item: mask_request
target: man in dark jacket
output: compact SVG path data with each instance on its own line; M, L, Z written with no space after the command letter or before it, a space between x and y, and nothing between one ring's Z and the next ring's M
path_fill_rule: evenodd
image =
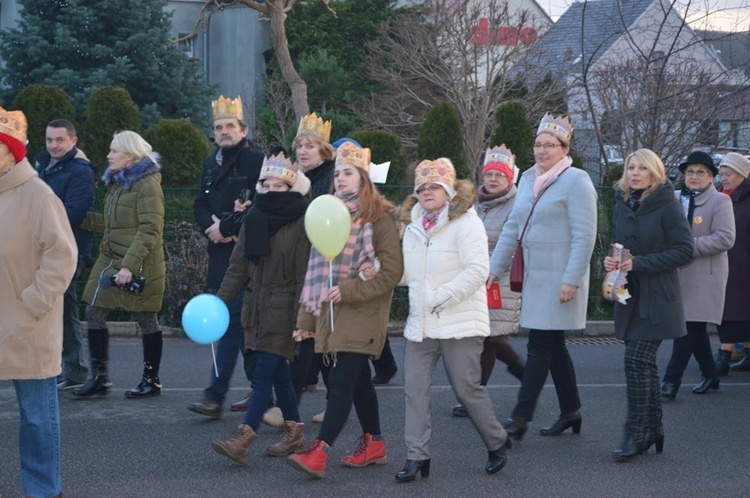
M62 374L58 379L58 389L69 390L82 385L86 380L89 371L81 359L82 335L76 287L76 281L83 269L91 260L92 241L93 233L78 228L88 212L92 209L95 195L94 168L83 153L76 147L77 141L76 129L70 121L63 119L55 119L48 124L46 130L46 150L36 157L38 174L52 189L62 201L76 240L78 251L78 263L73 279L64 295L63 324Z
M248 208L253 197L264 157L262 153L252 148L247 140L248 128L244 121L241 98L231 99L221 97L212 103L213 131L217 150L204 160L201 187L194 204L194 211L197 223L208 239L209 264L207 278L208 292L216 293L224 277L241 226L242 216L240 212ZM225 396L229 388L229 382L235 367L238 353L243 349L244 335L241 318L243 291L230 304L230 322L228 330L219 342L216 352L217 376L212 366L210 383L201 401L189 405L188 410L214 418L220 418ZM249 359L242 355L246 363Z

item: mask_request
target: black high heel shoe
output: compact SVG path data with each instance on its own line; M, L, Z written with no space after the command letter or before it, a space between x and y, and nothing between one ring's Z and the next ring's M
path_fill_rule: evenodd
M551 426L540 430L540 434L543 436L555 436L560 435L571 427L574 434L580 434L582 418L578 412L574 412L573 414L559 416Z
M617 462L625 462L629 461L634 457L645 453L649 450L651 446L655 446L656 453L659 454L663 453L664 439L664 435L656 436L651 435L637 443L631 436L626 436L623 442L621 449L615 451L615 457Z
M527 431L527 425L525 421L519 418L519 419L508 418L504 421L502 425L506 430L510 438L514 439L516 441L521 441Z
M430 459L424 460L407 460L403 469L395 475L395 480L398 482L409 482L414 481L417 473L419 472L422 478L426 478L429 476L430 468Z

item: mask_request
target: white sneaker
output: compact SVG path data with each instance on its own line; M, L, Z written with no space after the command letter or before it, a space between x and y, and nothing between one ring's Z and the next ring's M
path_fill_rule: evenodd
M321 423L324 421L325 415L325 410L320 413L317 414L312 417L312 421L315 423Z
M277 428L281 428L285 427L283 415L281 409L277 407L272 407L267 410L263 415L262 422L272 427Z

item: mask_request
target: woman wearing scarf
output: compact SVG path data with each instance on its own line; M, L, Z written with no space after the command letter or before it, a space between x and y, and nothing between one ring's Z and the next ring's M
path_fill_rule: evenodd
M625 462L645 452L655 444L657 453L662 453L664 439L661 399L656 354L662 340L679 338L686 334L678 273L678 268L690 264L694 253L693 237L683 208L675 197L673 185L668 181L662 161L652 150L640 149L625 158L623 176L616 185L616 203L613 215L613 243L618 243L630 251L632 258L622 262L610 256L605 257L603 264L607 272L618 268L627 272L627 286L630 296L625 304L615 303L615 336L625 342L624 362L627 390L627 416L621 448L614 453L616 461Z
M363 432L353 454L345 457L342 462L347 467L361 467L371 464L385 464L387 460L380 424L377 395L371 379L369 360L380 355L385 341L392 294L403 273L403 262L398 231L388 212L393 207L377 190L369 178L370 152L349 142L341 145L337 151L332 192L346 204L352 214L352 225L349 238L341 254L334 259L332 267L334 286L329 288L329 262L313 247L310 254L295 334L296 340L315 337L315 352L323 354L323 361L329 368L326 412L318 436L304 453L287 457L289 465L316 478L324 477L329 452L344 426L353 404ZM360 270L374 264L376 257L380 263L380 269L373 278L365 280L359 277ZM330 328L329 301L333 303L334 331Z
M483 184L477 189L477 200L474 207L485 228L488 238L489 255L492 253L515 202L517 191L514 181L515 156L504 144L486 151L484 165L482 171ZM519 293L511 291L509 282L510 272L506 271L500 280L499 285L502 309L489 309L490 327L490 336L485 339L481 357L481 375L480 384L486 386L497 360L501 361L507 365L508 372L520 381L523 379L524 363L508 339L510 335L517 333L521 301ZM464 406L460 404L453 407L452 416L467 416Z
M517 403L505 425L511 436L519 440L523 437L534 414L538 399L547 377L551 373L558 399L560 415L552 425L539 431L542 436L557 436L569 428L579 434L581 426L580 403L574 366L565 342L565 330L585 329L588 297L590 260L594 247L597 224L596 191L587 173L571 167L572 161L569 155L573 127L568 118L546 114L541 121L534 145L535 165L521 175L515 204L491 257L489 285L508 268L525 227L529 223L521 241L525 265L520 320L520 326L529 329L526 365Z
M245 465L248 452L275 389L277 405L283 415L284 431L281 441L266 448L266 453L271 456L283 456L304 450L304 426L300 419L288 361L294 356L295 342L292 338L310 247L304 228L304 214L309 202L307 197L311 182L282 154L264 159L253 203L248 211L228 268L217 295L228 305L246 285L242 309L245 353L253 355L253 371L247 373L253 380L253 394L250 398L244 421L230 438L214 441L213 450Z
M709 154L697 151L690 154L678 167L685 177L684 187L676 193L686 218L691 227L695 246L693 263L678 270L687 335L673 340L672 354L661 385L662 396L668 399L675 399L684 373L691 356L695 356L702 374L702 381L691 390L695 394L706 394L712 389L719 389L719 381L707 331L707 323L720 324L724 307L728 269L727 251L735 244L735 227L731 198L716 191L712 181L718 170Z
M75 399L88 399L96 395L106 395L111 385L108 375L109 339L106 319L111 311L117 309L132 312L142 332L144 370L140 383L125 393L126 398L141 398L159 395L161 390L159 374L163 342L157 314L161 309L165 286L165 267L163 243L164 209L164 198L161 186L161 158L140 135L132 131L123 131L114 134L107 159L109 165L102 178L108 189L105 199L103 213L89 212L81 226L84 230L103 233L98 257L92 269L82 297L89 305L87 313L91 376L83 386L71 392ZM141 277L145 283L138 294L127 290L135 277Z
M405 396L405 440L407 448L407 459L403 470L396 474L396 482L414 482L417 473L428 478L431 459L429 443L431 437L430 388L434 367L442 356L454 393L467 412L488 450L488 459L485 466L486 473L493 474L505 467L510 442L495 413L485 387L480 384L480 358L485 338L490 335L486 292L484 285L488 272L487 236L483 225L473 207L476 197L473 185L467 180L456 180L455 170L449 159L440 158L434 161L424 160L415 169L415 194L409 197L402 207L401 220L406 226L403 237L404 267L404 282L409 288L409 313L404 332L406 341L404 364Z

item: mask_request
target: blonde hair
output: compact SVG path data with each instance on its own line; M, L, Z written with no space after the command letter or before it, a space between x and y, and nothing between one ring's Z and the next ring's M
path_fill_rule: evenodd
M117 132L113 136L111 147L123 153L131 154L135 159L134 163L148 157L152 159L153 149L151 145L136 132L126 130Z
M630 162L634 158L638 159L647 169L652 174L652 184L647 187L641 198L645 198L667 181L667 177L664 165L662 161L656 153L649 149L643 148L635 151L627 156L624 162L623 175L616 185L620 189L623 199L627 199L630 194L630 187L628 179L628 170Z
M294 151L302 141L306 140L318 146L320 153L321 157L324 161L327 160L332 160L334 157L334 151L333 146L329 143L320 138L315 136L306 135L297 136L293 141L292 147Z

